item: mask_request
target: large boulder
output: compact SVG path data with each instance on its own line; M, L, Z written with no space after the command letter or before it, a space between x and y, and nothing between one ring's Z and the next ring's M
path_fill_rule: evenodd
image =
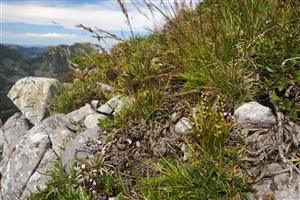
M61 83L58 80L50 78L30 77L25 77L25 78L18 80L8 93L8 96L24 115L29 119L32 124L38 124L46 115L47 117L49 107L51 106L53 97L57 94L62 87Z
M51 116L42 121L30 129L27 134L23 136L21 140L16 146L10 157L6 156L4 160L7 164L2 167L2 173L3 177L1 181L3 199L19 199L20 197L24 198L29 195L30 191L36 191L36 186L39 185L43 186L47 183L48 179L42 174L52 166L51 160L56 159L56 155L61 155L65 146L71 139L75 137L75 132L76 126L70 123L64 115L59 114L57 115Z
M245 124L245 123L263 126L271 126L275 124L276 122L276 118L272 111L269 107L266 107L256 102L250 102L244 104L238 108L234 111L234 116L237 120L238 125L239 124Z
M32 174L34 173L36 168L38 167L40 162L49 148L50 146L50 140L47 133L41 129L40 131L36 132L29 133L25 135L19 144L17 145L15 150L9 160L3 172L3 176L1 181L1 185L2 195L3 200L16 200L20 198L27 183Z

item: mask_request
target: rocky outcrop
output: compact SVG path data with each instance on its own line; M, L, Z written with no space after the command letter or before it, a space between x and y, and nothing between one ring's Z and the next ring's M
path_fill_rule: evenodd
M21 137L20 142L15 146L11 156L5 156L1 163L3 166L1 172L3 176L1 183L3 200L18 199L22 196L25 198L29 193L29 191L35 191L37 185L42 185L46 183L48 179L41 173L43 173L51 168L52 163L50 161L56 158L57 155L61 155L65 144L76 136L73 131L77 128L69 122L64 115L55 115L44 120L30 129L28 133ZM7 120L8 124L15 118Z
M10 200L19 199L23 192L23 190L27 183L30 177L35 171L46 152L50 147L50 141L48 136L45 131L34 132L34 131L24 136L19 144L17 145L15 150L9 160L3 172L3 177L1 181L2 191L2 195L4 200Z
M10 119L6 121L2 128L3 135L4 139L0 141L3 142L3 156L5 157L9 156L13 149L20 141L23 136L27 134L29 127L29 126L25 117L20 113L15 113Z
M18 108L26 117L30 122L34 124L38 124L43 118L47 116L53 97L58 93L62 86L58 80L54 79L47 78L31 77L26 77L16 82L9 92L8 96Z
M118 114L133 102L130 98L117 96L112 98L105 104L98 106L99 101L95 100L79 109L65 115L61 114L51 116L37 123L31 128L23 114L17 113L8 120L0 129L0 146L3 150L4 159L0 163L0 171L2 176L0 197L4 200L25 199L33 192L37 192L37 187L44 188L49 180L44 174L53 167L53 161L61 157L63 167L68 172L72 166L78 167L81 159L93 159L100 153L110 157L108 161L110 165L125 170L130 166L128 161L142 162L143 159L137 158L132 154L143 156L148 159L157 160L163 155L173 155L169 148L176 150L183 155L183 160L187 159L188 155L184 143L179 135L190 134L192 130L192 123L190 119L181 115L173 114L170 119L163 124L134 123L128 132L120 132L114 129L110 132L102 131L97 125L99 121ZM264 147L264 152L271 152L278 147L273 144L275 139L274 128L278 120L270 109L255 102L251 102L243 105L233 112L238 124L236 132L232 132L242 140L248 152L257 153L257 158L265 161L274 155L260 155L260 149ZM251 199L265 199L271 197L278 199L300 199L299 173L288 173L285 162L269 162L261 164L267 173L264 177L253 184L253 190L247 195ZM285 128L292 131L294 139L290 149L300 144L300 126L290 123ZM259 177L261 166L246 167L253 177ZM255 134L252 130L258 130ZM247 129L248 125L252 128ZM114 140L111 140L113 134Z
M58 114L47 118L37 123L38 118L33 118L36 124L31 128L24 114L17 113L7 120L7 121L0 129L0 146L3 152L3 159L0 163L0 171L2 176L1 183L1 191L0 196L2 200L25 199L29 196L31 192L37 192L37 186L44 187L48 181L48 177L43 174L53 167L53 161L61 155L63 164L66 169L73 164L75 160L86 158L90 153L90 149L86 149L87 142L98 137L99 133L98 121L109 117L96 111L97 107L94 103L94 109L90 104L86 104L85 106L66 115ZM124 104L122 101L114 97L108 103L115 102L112 112L106 115L111 115L117 107L119 112ZM45 90L51 92L51 86L41 85L45 86ZM21 94L28 98L29 94L20 91ZM24 85L24 89L28 90L28 85ZM32 94L38 95L35 90ZM35 84L30 82L29 85ZM44 102L47 103L46 99Z
M0 163L0 172L2 172L6 165L17 144L21 141L22 137L26 135L28 133L29 127L25 118L21 113L16 113L8 120L7 120L5 124L0 129L0 144L2 155L2 160Z

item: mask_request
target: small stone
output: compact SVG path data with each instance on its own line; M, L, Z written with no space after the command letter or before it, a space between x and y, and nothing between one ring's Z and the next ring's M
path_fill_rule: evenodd
M99 102L98 100L93 100L92 99L91 104L94 109L97 109Z
M139 147L140 147L141 143L140 145L140 141L136 141L136 146Z
M101 113L111 115L114 111L117 106L117 105L121 103L119 98L118 97L114 97L108 101L97 109L97 111L99 111Z
M92 185L95 186L97 185L96 181L94 180L93 179Z
M185 117L181 118L175 125L175 132L178 134L186 134L191 133L192 129L192 127L191 123L189 119Z
M66 116L67 118L70 122L70 123L78 125L79 123L79 125L83 125L84 119L89 115L95 113L95 111L93 110L91 105L87 104L86 105L82 107L79 109L67 114Z
M103 120L107 118L108 117L102 114L94 113L95 114L91 114L86 117L84 121L84 124L86 128L90 129L96 127L97 127L97 125L99 121L99 120Z
M106 91L110 93L114 92L113 91L113 87L112 87L109 85L102 83L100 83L99 86L101 89Z
M171 120L172 122L176 122L178 116L178 112L177 114L176 112L171 115Z
M129 145L132 143L132 140L128 139L125 140L127 141Z
M183 160L183 161L187 161L188 159L187 155L185 154L184 153Z
M182 144L181 149L182 152L185 152L186 148L186 145L184 144Z

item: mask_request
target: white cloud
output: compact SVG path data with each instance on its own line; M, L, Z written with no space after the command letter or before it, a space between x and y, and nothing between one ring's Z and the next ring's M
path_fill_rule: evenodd
M85 25L93 27L97 26L103 29L111 31L127 31L130 29L126 23L126 19L124 15L118 7L116 3L116 9L112 9L111 6L109 7L98 4L92 5L82 5L78 6L72 5L68 5L54 6L34 4L22 5L14 3L2 3L2 14L3 22L19 22L31 24L50 25L55 22L66 28L74 28L77 24L81 23ZM129 13L130 18L135 31L145 31L144 27L151 28L154 26L154 19L149 20L145 16L135 9L132 9ZM155 16L156 21L163 21L161 15L157 13ZM148 16L152 16L146 8L142 8L143 12L148 14Z
M40 34L36 33L32 33L28 32L30 33L25 33L26 38L27 37L34 38L55 38L68 39L72 39L76 37L76 35L75 34L59 33L53 33L55 32L49 33L44 33Z

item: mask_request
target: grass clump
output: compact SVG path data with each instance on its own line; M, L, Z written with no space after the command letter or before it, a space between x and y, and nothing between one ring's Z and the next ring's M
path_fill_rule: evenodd
M233 199L235 198L240 199L244 198L248 188L247 180L239 168L239 157L235 150L225 145L226 141L234 125L227 121L222 112L223 106L222 102L218 98L212 107L208 97L204 95L198 106L196 106L196 111L193 115L194 120L193 127L193 132L190 139L187 140L190 152L187 161L183 161L179 158L176 160L163 159L162 166L158 166L158 170L161 176L153 178L153 177L144 179L143 186L143 191L146 199Z
M44 175L51 177L50 178L49 183L48 183L46 188L38 188L38 192L36 193L32 193L30 197L29 196L29 200L38 200L42 199L49 200L57 200L55 199L68 200L74 199L83 200L88 200L92 199L92 194L83 187L81 186L77 187L76 174L74 170L75 169L70 168L71 172L69 173L65 172L65 171L61 163L61 161L57 161L53 162L53 166L54 165L52 169Z
M45 188L38 188L38 193L32 193L29 199L32 200L39 200L41 199L54 200L58 199L63 200L74 200L72 199L81 200L104 199L111 197L118 197L115 199L122 199L122 194L120 189L117 188L121 188L121 184L118 178L114 178L111 174L108 168L105 163L104 155L100 155L94 160L82 160L76 164L76 167L70 165L69 172L66 172L62 165L60 160L53 161L53 168L49 171L44 174L50 178L50 179Z
M155 200L162 199L224 199L245 198L244 194L247 190L247 184L245 179L237 177L233 169L236 165L233 164L232 160L228 159L221 162L218 160L212 160L208 154L201 157L195 157L194 161L187 162L177 161L163 160L163 165L160 169L161 177L151 178L145 179L143 190L145 199L151 199Z

